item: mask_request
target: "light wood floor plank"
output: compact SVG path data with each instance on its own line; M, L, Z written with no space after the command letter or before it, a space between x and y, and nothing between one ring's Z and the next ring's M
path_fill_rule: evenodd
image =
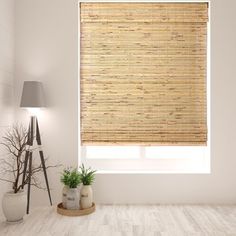
M55 207L44 207L31 210L30 215L26 216L24 222L20 224L12 225L7 224L2 220L0 226L0 236L76 236L80 235L85 236L236 236L236 205L228 206L192 205L101 205L97 207L95 214L81 217L69 217L57 215Z

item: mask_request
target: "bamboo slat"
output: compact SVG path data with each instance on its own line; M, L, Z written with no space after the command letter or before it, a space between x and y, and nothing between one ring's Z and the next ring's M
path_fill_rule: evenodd
M206 145L207 141L206 72L206 53L208 8L206 3L81 3L81 74L81 139L83 145L129 145Z
M81 20L83 22L207 22L208 18L208 7L207 3L135 3L135 5L132 3L82 3Z

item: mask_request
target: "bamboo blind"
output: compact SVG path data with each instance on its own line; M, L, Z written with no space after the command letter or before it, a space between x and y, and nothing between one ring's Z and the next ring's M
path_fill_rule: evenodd
M81 3L81 83L81 139L83 145L115 144L162 145L205 145L207 141L206 100L206 53L208 10L207 3Z

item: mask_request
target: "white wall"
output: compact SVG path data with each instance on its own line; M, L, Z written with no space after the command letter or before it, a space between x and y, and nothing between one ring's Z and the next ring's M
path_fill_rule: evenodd
M0 0L0 134L12 123L14 116L14 69L15 65L14 50L14 32L15 28L14 13L15 9L14 8L14 0Z
M78 9L76 0L21 0L16 2L16 85L17 89L16 98L16 104L19 105L22 88L24 80L39 80L43 82L46 96L47 106L39 116L39 125L41 130L43 147L45 152L45 155L49 157L51 165L61 163L66 166L77 166L78 141L77 137L78 123L77 107L78 101L77 89L78 79L77 64L77 54L78 41L77 37L78 23L77 13ZM59 179L59 173L61 169L50 170L50 183L54 202L58 202L61 197L61 185ZM32 198L33 204L48 203L47 193L35 189ZM28 121L28 112L18 109L19 115L18 119L27 123Z
M236 21L236 0L212 0L211 6L211 107L212 143L211 147L212 173L208 175L194 174L155 174L110 174L98 175L94 189L96 201L100 203L236 203L236 150L235 146L236 140L236 128L235 123L236 107L234 102L236 98L235 87L236 49L235 45L236 39L235 25ZM43 134L44 147L53 162L59 161L65 165L76 165L78 149L77 144L77 131L78 121L77 108L78 104L77 97L77 85L78 81L77 68L77 49L78 45L77 26L77 0L21 0L16 3L16 64L17 86L17 101L21 90L23 80L32 79L39 79L44 82L48 103L48 107L41 116L41 126ZM59 181L59 174L52 171L50 174L54 189L53 194L55 201L59 201L61 189ZM37 204L47 203L46 194L39 193L35 198ZM22 120L26 118L25 114L20 116Z
M14 0L0 0L0 138L7 128L13 123L14 119L14 69L15 65L14 52L14 40L15 18L14 14L15 12ZM8 185L1 182L0 185L0 200L4 192L8 187ZM0 156L4 155L4 151L2 147L0 147ZM0 209L0 217L2 213ZM1 137L0 140L1 143Z

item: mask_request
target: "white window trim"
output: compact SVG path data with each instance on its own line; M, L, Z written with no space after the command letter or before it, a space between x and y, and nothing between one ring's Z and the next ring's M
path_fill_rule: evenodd
M211 35L210 28L210 1L198 0L200 1L193 1L189 0L185 1L178 0L168 1L163 0L159 1L151 0L146 1L144 0L129 1L125 0L105 0L101 1L91 0L83 0L78 2L78 22L80 22L80 8L79 4L82 2L208 2L209 9L208 12L209 16L209 20L207 26L207 113L208 135L208 140L205 152L205 155L198 158L194 157L182 158L168 157L170 158L164 158L160 156L154 159L152 158L145 158L144 155L145 150L140 146L141 152L141 158L133 159L89 159L85 157L85 148L81 146L80 131L80 83L78 83L78 152L78 162L79 164L83 163L87 166L92 166L93 168L98 170L97 174L109 174L111 173L120 174L124 173L135 174L139 173L148 174L210 174L211 172L210 148L211 144L211 126L210 122L211 118L210 109L211 109L210 104L211 93L210 88L211 88L210 83L210 36ZM78 56L78 75L80 75L80 56ZM80 24L78 24L78 35L80 35ZM78 55L80 55L80 47L78 47ZM80 40L80 37L77 38ZM155 166L155 169L152 167Z

